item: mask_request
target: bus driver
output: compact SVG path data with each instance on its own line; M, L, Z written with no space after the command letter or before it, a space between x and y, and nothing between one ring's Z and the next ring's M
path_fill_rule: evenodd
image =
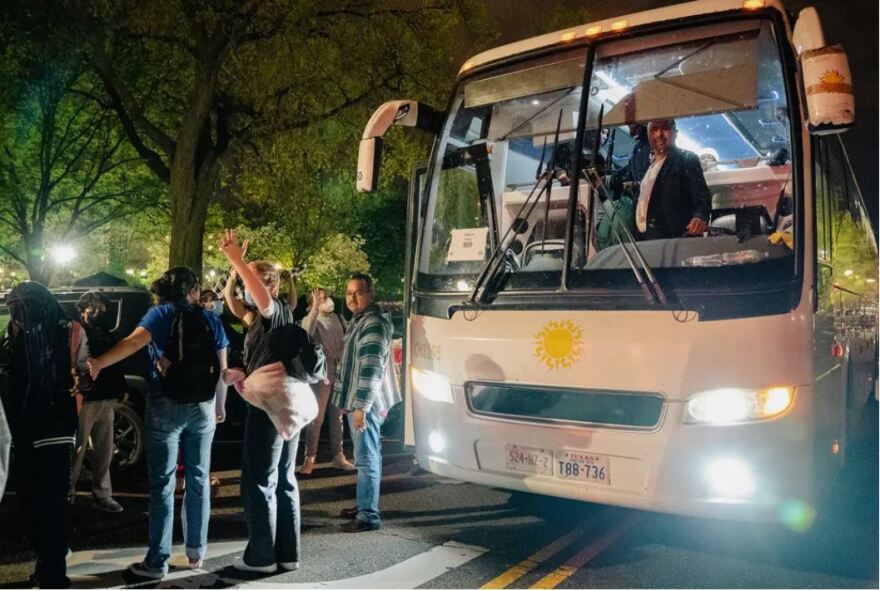
M652 152L653 159L641 182L638 202L636 208L637 239L644 240L675 238L685 236L700 236L706 230L711 209L711 195L705 180L699 158L696 154L676 147L675 143L677 132L674 120L655 120L648 123L648 138Z

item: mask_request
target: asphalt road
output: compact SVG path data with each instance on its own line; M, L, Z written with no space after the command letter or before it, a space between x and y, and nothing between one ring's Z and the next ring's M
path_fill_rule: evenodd
M101 514L90 507L88 493L80 494L74 512L75 536L68 570L76 587L225 588L229 587L432 588L778 588L878 588L878 476L877 437L860 446L827 504L819 508L814 526L804 534L778 526L735 523L647 513L517 493L442 479L419 470L405 452L387 454L381 502L385 525L380 531L357 534L340 533L338 511L353 504L354 477L322 464L312 477L301 479L303 511L303 561L299 571L252 578L227 568L242 553L246 532L238 494L238 446L228 443L215 446L215 464L223 483L213 504L208 559L200 572L175 567L161 585L142 581L124 572L125 564L142 559L146 540L146 500L144 475L136 472L125 478L117 477L114 488L126 511L117 515ZM22 587L33 567L14 494L0 504L0 587ZM183 564L182 554L178 551L171 563ZM174 542L182 540L177 527Z

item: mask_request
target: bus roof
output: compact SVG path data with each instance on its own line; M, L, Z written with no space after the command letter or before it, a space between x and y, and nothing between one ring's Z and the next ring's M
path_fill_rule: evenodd
M459 76L475 67L541 48L570 42L577 39L618 30L622 30L652 23L679 19L706 14L744 10L744 4L757 0L697 0L690 2L604 19L568 28L508 44L482 52L466 61L459 71ZM773 8L785 15L785 10L780 0L763 0L763 4L755 8ZM620 29L612 28L612 24L619 26L625 21Z

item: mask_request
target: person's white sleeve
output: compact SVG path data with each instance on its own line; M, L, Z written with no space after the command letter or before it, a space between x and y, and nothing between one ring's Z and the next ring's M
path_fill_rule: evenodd
M276 308L277 304L274 298L270 298L269 306L265 309L260 309L260 315L264 318L268 319L273 317L276 312Z

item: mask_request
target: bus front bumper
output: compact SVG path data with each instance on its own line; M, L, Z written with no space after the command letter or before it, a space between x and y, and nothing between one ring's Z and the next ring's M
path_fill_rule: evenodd
M801 519L815 510L813 446L811 431L811 389L799 387L793 407L784 415L774 420L732 425L683 425L681 419L681 404L668 403L662 424L653 431L632 431L511 421L475 415L460 406L419 400L416 409L416 449L419 466L433 473L468 482L590 502L678 514L727 519L788 522ZM589 457L605 468L604 481L580 479L564 474L560 462L576 453ZM545 455L552 463L552 470L514 463L510 454Z

